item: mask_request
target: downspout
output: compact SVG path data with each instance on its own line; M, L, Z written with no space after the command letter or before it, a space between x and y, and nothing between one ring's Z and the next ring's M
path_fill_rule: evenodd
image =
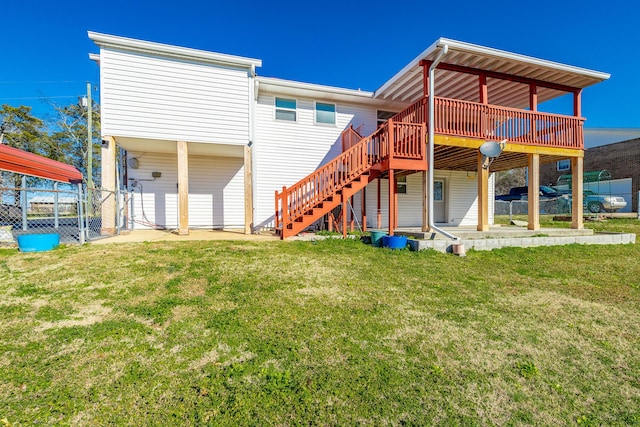
M256 202L257 197L256 184L256 154L255 139L256 127L255 106L257 101L258 91L258 82L256 79L256 70L255 65L252 65L249 76L249 145L251 148L251 159L252 191L252 215L253 223L251 232L255 234L257 230L256 223L256 211L257 207Z
M457 242L459 238L443 230L435 225L434 218L434 175L433 171L434 159L434 128L433 124L435 120L434 117L434 80L435 70L439 64L444 58L448 52L448 45L444 44L441 51L436 59L434 60L429 69L428 112L428 168L427 172L428 190L428 224L429 228Z

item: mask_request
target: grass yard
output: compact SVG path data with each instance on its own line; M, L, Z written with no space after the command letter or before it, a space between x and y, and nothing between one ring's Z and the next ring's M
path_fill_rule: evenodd
M565 246L469 252L465 259L428 250L420 253L371 248L356 241L329 240L318 242L159 242L140 244L70 246L39 254L0 249L0 425L401 425L640 425L640 245ZM640 232L638 220L611 220L598 227Z

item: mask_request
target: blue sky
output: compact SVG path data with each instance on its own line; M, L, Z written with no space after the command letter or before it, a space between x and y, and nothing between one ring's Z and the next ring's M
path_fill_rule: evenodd
M263 67L257 70L259 75L373 91L439 37L446 37L605 72L613 74L609 81L586 89L583 94L583 111L587 127L607 127L640 128L638 71L640 67L640 34L637 30L640 7L631 2L618 0L602 1L589 0L517 2L513 1L412 1L400 2L329 0L319 2L291 1L218 1L107 0L100 2L25 0L4 2L0 24L4 41L0 50L0 104L31 105L38 114L46 114L48 104L43 99L61 104L73 102L86 91L86 80L98 84L98 68L88 58L88 53L99 51L87 36L88 30L158 42L262 59Z

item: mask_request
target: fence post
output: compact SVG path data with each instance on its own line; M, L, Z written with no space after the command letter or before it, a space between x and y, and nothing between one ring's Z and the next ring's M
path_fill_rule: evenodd
M121 217L120 206L120 192L117 188L114 192L115 201L116 205L116 216L115 220L116 224L116 235L120 234L121 225L120 224L122 216Z
M93 196L93 192L91 188L87 185L87 191L85 195L86 199L86 210L87 211L83 210L85 222L85 226L84 227L86 239L90 239L90 233L91 227L90 218L93 212L93 201L89 199Z
M22 230L25 231L28 229L27 216L27 196L26 181L26 177L24 174L21 179L21 191L20 196L21 200L22 222Z
M78 214L79 240L82 246L85 242L85 231L83 225L84 218L82 205L83 203L82 188L82 184L80 183L76 185L78 185L78 210L77 208Z
M54 192L54 228L57 229L59 228L59 200L58 195L59 197L58 188L58 182L54 182L53 186Z

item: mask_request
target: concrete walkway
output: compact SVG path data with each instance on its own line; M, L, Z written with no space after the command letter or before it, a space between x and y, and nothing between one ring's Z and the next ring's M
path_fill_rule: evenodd
M179 235L175 232L168 230L135 230L130 232L118 235L95 240L89 243L94 244L124 243L139 242L164 241L191 241L214 240L241 240L262 241L277 240L280 238L271 233L265 232L258 234L247 235L242 232L234 230L190 230L189 235L183 236Z

